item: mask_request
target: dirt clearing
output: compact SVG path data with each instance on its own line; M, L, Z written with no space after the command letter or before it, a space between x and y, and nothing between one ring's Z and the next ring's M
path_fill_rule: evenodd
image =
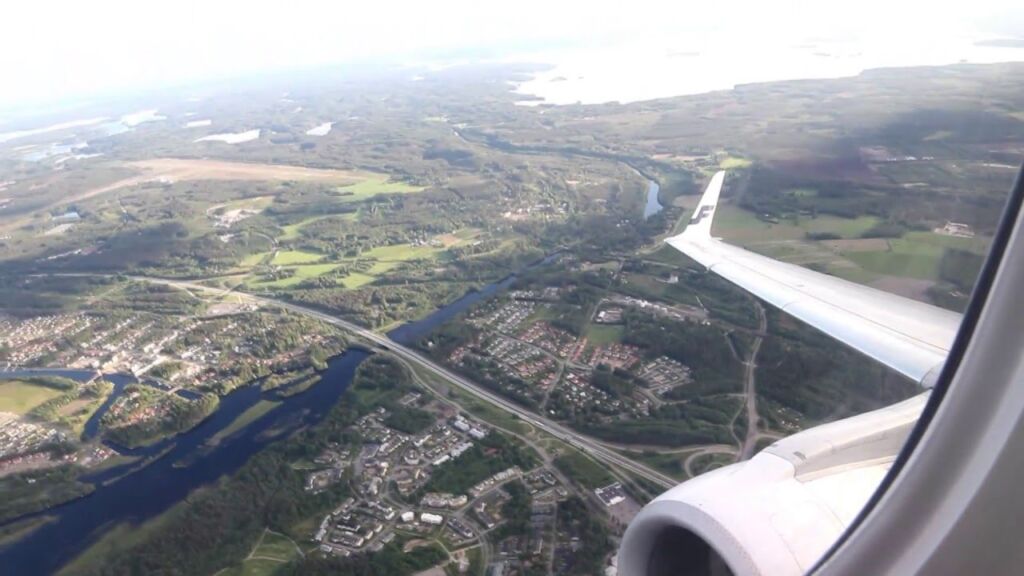
M928 289L936 283L930 280L898 277L894 276L884 276L870 283L870 286L881 290L928 303L932 303L927 293Z
M195 180L282 180L344 184L354 184L374 175L353 171L313 168L285 165L247 163L212 160L164 158L131 162L126 163L126 166L147 172L150 179L168 179L172 181Z

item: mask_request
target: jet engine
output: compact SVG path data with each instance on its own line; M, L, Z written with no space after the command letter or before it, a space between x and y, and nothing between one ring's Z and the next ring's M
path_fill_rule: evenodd
M748 461L720 468L683 483L647 504L627 528L618 555L618 574L622 576L798 576L811 568L851 523L882 480L920 414L929 393L924 393L901 403L850 418L812 428L775 442Z

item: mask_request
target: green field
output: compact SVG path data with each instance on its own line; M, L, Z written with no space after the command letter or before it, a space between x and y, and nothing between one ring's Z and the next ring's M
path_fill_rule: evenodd
M691 451L672 453L642 452L635 452L629 451L623 453L627 457L652 467L665 474L681 481L688 478L684 468L686 458L695 452L700 449L696 449Z
M51 388L37 385L18 380L0 381L0 411L18 414L25 414L33 408L66 392Z
M278 251L270 263L279 266L285 266L299 264L303 264L320 261L325 256L322 254L296 250L285 250Z
M363 253L356 259L345 259L350 263L361 261L369 261L370 266L361 272L351 272L338 282L348 289L356 289L369 284L406 261L434 258L445 252L445 248L426 245L418 246L406 243L373 248ZM246 283L253 288L287 288L298 284L308 279L318 277L336 269L340 263L323 263L311 264L311 262L321 262L325 255L301 250L284 250L276 253L270 263L295 272L291 277L268 281L252 278ZM265 259L270 253L249 255L242 263L251 267Z
M341 283L348 289L356 289L375 281L377 277L370 275L356 272L348 275L341 279Z
M370 268L365 273L372 276L377 276L386 273L399 266L402 262L398 261L390 261L392 260L382 261L379 260L374 262Z
M719 161L719 168L729 170L727 169L745 168L751 165L751 161L743 158L727 155Z
M825 271L829 274L836 276L843 279L862 284L869 284L879 278L878 274L869 271L857 265L838 263L830 263L825 266Z
M866 271L882 274L933 280L938 278L940 264L944 251L948 248L957 248L981 254L985 252L987 240L983 238L959 238L927 232L910 232L901 238L888 240L888 251L854 251L844 252L843 256L857 264Z
M351 213L319 215L302 220L293 224L286 225L281 227L284 233L278 237L281 240L290 240L298 238L303 227L318 221L330 218L336 218L345 221L355 221L358 214L356 211Z
M376 196L380 194L397 193L413 193L422 191L424 187L411 185L401 182L393 182L383 178L370 178L359 183L338 188L338 191L343 194L342 199L348 202L355 202L365 200Z
M444 251L444 249L427 245L414 246L409 243L377 247L360 254L360 258L372 258L381 261L404 261L431 258Z
M592 489L609 485L616 479L603 467L579 451L572 449L555 459L554 464L564 473L588 489Z
M590 345L602 345L621 342L624 334L624 327L616 325L609 325L591 324L586 331L586 337Z
M708 453L696 457L691 465L692 470L695 475L699 475L714 469L722 467L731 464L735 462L735 458L732 454L716 453Z
M263 533L263 538L252 554L253 558L268 559L279 560L286 563L296 557L299 552L291 538L268 530Z
M807 233L833 232L844 238L856 238L880 222L877 217L863 216L856 218L844 218L828 215L820 215L815 218L807 217L798 217L793 221L787 219L776 223L767 222L760 219L753 213L733 205L721 205L715 214L713 226L713 234L720 236L731 243L743 246L758 242L785 240L804 240Z
M291 277L268 281L253 281L249 285L256 288L286 288L298 284L307 279L318 277L334 270L339 265L335 264L312 264L308 265L291 266L286 268L295 272Z
M533 428L518 418L518 417L455 387L451 386L446 380L432 373L417 367L413 369L420 378L429 382L430 387L440 390L446 390L449 397L473 415L491 424L519 434L528 434Z
M284 563L275 560L261 559L247 559L242 564L217 573L217 576L270 576L280 569Z
M271 254L270 252L264 252L247 255L242 261L241 265L245 267L253 267L263 263Z

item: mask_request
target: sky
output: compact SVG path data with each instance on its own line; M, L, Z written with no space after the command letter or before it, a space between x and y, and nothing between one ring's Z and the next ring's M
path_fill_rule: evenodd
M976 39L1024 37L1024 3L1017 0L974 0L970 2L869 0L855 2L744 0L709 2L634 0L628 2L527 0L496 2L481 0L386 0L318 2L306 0L263 1L205 0L35 0L6 4L0 26L0 70L3 74L0 107L27 106L268 71L350 62L380 61L418 63L450 59L546 60L556 64L566 54L597 54L636 44L668 52L729 44L734 55L766 45L795 46L818 42L841 42L846 50L900 45L923 53L953 37L966 47Z

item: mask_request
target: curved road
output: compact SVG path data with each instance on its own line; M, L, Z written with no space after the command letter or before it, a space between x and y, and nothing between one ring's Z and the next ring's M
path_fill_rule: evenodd
M410 348L396 342L386 336L317 310L290 303L240 292L236 292L239 296L270 306L275 306L337 326L351 333L386 349L405 361L416 364L438 375L472 394L513 414L533 426L564 441L604 463L632 473L666 489L673 487L679 482L659 472L631 460L593 440L546 418L536 414L450 371ZM189 282L149 277L133 276L131 279L224 295L228 291Z
M746 436L742 444L738 460L740 461L747 460L752 457L758 440L761 435L758 428L759 418L756 402L756 388L755 383L756 359L763 341L763 336L757 335L754 340L746 363L744 393L746 397L745 403L747 415L747 425ZM767 320L763 306L756 299L754 303L758 314L760 324L758 334L766 334Z

